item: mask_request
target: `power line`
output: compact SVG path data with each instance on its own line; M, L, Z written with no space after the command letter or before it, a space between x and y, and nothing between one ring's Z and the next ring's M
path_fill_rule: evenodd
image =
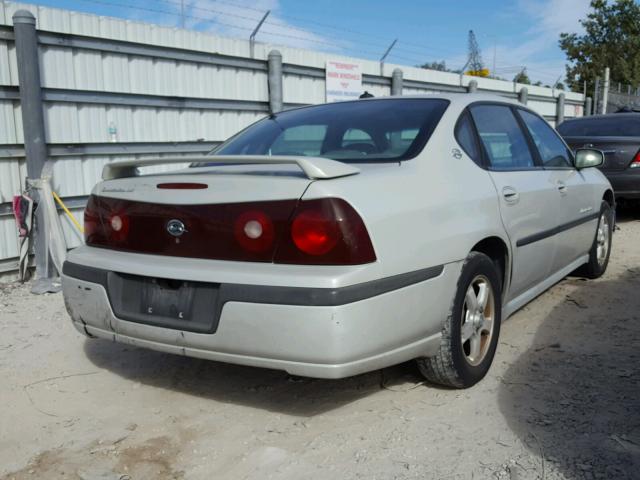
M378 35L363 32L344 27L338 27L338 26L313 20L286 14L278 14L280 18L293 20L304 23L312 24L317 26L330 29L341 32L345 32L370 38L379 38ZM405 45L417 47L417 48L445 52L455 55L457 55L461 52L439 47L433 47L422 44L400 41L398 42ZM264 10L233 2L226 0L209 0L213 3L227 5L240 9L245 9L254 11L264 13ZM386 47L388 44L368 42L371 44ZM195 8L207 10L205 7L193 7ZM285 27L287 25L278 24ZM413 52L423 54L423 52L417 52ZM276 24L276 22L272 22L271 23ZM293 28L297 27L289 27Z
M327 46L336 49L369 55L376 57L380 55L380 51L376 51L348 48L342 45L316 39L267 30L263 30L260 35L268 35L274 37L279 37L303 41ZM183 15L179 12L132 5L127 5L106 0L80 0L85 3L91 3L143 11L178 17ZM253 28L240 26L229 23L223 22L217 19L208 18L184 13L184 17L196 20L199 22L205 22L230 28L250 32L254 29ZM411 58L402 55L394 54L391 56L412 63L423 61L423 59ZM240 17L254 21L252 17ZM241 16L231 15L237 17Z
M337 31L373 38L379 38L379 36L367 33L360 32L350 29L339 27L297 17L279 15L280 17L294 19L298 21L310 23ZM200 6L188 5L191 9L244 20L249 20L253 22L257 22L261 19L257 17L250 17L217 9ZM318 32L271 20L266 20L264 24L286 29L314 35L321 36ZM429 56L424 50L443 51L446 50L421 45L413 44L399 40L399 44L406 45L414 45L423 50L420 51L403 47L396 47L407 53ZM246 9L260 14L260 18L266 12L256 8L219 0L212 0L216 3L231 6L238 9ZM174 0L155 0L158 2L176 6L181 4ZM379 46L384 48L388 47L386 43L368 41L369 44ZM374 53L379 55L379 52Z

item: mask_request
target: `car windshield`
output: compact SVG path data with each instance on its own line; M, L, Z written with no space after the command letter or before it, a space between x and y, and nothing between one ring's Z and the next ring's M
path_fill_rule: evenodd
M631 116L622 114L616 114L605 117L598 117L578 119L565 122L558 126L557 131L564 136L583 136L587 137L610 136L616 137L635 136L640 136L640 115L635 115Z
M377 162L398 161L414 157L422 150L443 114L448 104L446 99L389 99L385 100L367 100L327 104L286 111L270 116L252 125L212 151L212 155L257 155L316 156L347 162Z

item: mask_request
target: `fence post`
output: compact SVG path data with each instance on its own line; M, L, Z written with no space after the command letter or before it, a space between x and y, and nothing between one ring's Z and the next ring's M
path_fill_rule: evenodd
M605 67L603 87L602 102L600 114L605 114L607 110L608 98L609 91L610 87L610 71L609 67Z
M565 99L565 95L564 93L560 93L557 98L556 111L556 126L563 122L564 121Z
M395 68L392 73L391 84L391 96L398 96L402 95L403 85L403 73L401 69Z
M518 95L518 101L524 105L527 105L528 99L528 91L527 87L522 87L519 92Z
M592 98L590 97L586 97L585 101L584 110L584 115L586 116L590 116L592 112Z
M283 110L283 83L282 54L277 50L271 50L268 55L268 83L269 105L270 113L277 113Z
M467 92L470 93L477 93L478 83L476 80L471 80L468 85L467 88Z
M26 10L18 10L13 16L14 33L18 72L20 100L27 171L28 179L32 181L40 178L47 158L47 146L46 142L41 81L38 54L38 41L36 29L36 20L33 14ZM35 230L34 247L37 278L53 278L54 272L48 259L47 233L45 229L44 210L41 205L35 212ZM37 189L32 192L34 202L38 202Z

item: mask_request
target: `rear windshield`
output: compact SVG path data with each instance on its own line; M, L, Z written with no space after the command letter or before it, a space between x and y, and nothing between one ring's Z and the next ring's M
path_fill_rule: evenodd
M447 107L449 101L440 99L395 99L382 101L372 100L334 103L286 111L268 117L256 123L213 150L212 155L265 155L316 156L347 162L380 162L404 160L416 156L423 148Z
M558 132L564 136L616 136L620 137L629 136L640 136L640 116L630 116L621 114L604 117L597 117L572 120L564 122L557 127Z

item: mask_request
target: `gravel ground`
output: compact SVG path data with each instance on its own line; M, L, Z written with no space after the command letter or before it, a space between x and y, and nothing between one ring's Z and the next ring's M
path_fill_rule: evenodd
M640 479L640 257L640 213L622 215L608 273L596 282L568 277L505 322L495 362L487 378L470 390L456 391L425 384L411 363L338 381L293 378L281 372L221 364L143 350L99 340L85 339L73 329L64 309L62 295L31 296L28 285L0 284L0 479L61 478L91 480L186 479L426 479Z

